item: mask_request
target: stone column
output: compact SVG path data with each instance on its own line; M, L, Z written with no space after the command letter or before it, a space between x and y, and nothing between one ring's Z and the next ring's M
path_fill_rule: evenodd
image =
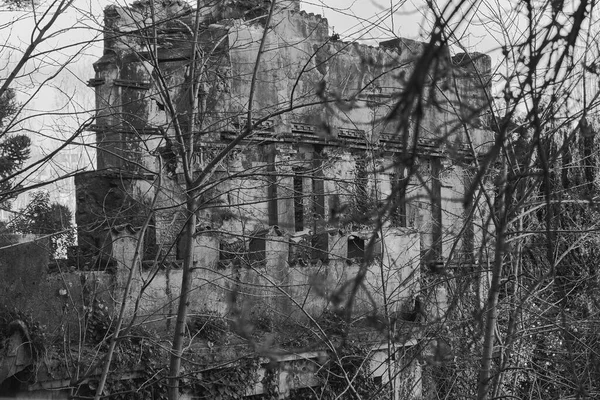
M137 261L134 266L134 259L135 251L138 241L143 240L140 236L140 231L135 229L131 225L127 224L111 228L110 232L112 245L112 257L116 263L115 282L115 299L118 303L122 300L131 270L133 269L131 286L127 298L129 304L128 311L133 307L134 302L139 293L141 282L140 268L141 264L139 256Z

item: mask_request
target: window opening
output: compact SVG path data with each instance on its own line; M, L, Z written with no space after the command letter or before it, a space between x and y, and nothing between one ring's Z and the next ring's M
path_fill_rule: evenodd
M312 207L315 218L314 217L315 222L318 220L323 220L325 217L325 195L323 175L321 163L321 160L317 158L314 161L314 175L312 181L312 190L313 194L312 199L313 203ZM313 230L316 232L316 229Z
M318 234L314 234L311 239L312 257L313 260L320 260L323 262L327 262L329 258L328 243L328 239L329 237L327 232L323 232Z
M219 245L219 261L218 263L220 268L224 268L241 265L241 261L245 255L245 251L243 241L239 240L230 242L226 241L221 241Z
M355 175L356 199L356 210L359 214L364 215L368 215L370 211L370 204L368 193L368 182L367 163L364 156L356 159Z
M267 169L268 177L268 222L270 226L277 225L278 223L278 219L277 212L278 214L277 197L277 182L276 177L275 158L272 154L269 158L269 160Z
M357 236L352 235L348 237L347 258L352 260L363 261L365 254L365 240Z
M156 229L155 218L151 217L150 223L148 225L144 233L144 240L143 244L144 246L143 257L143 261L153 261L156 259L158 252L158 247L156 236Z
M440 158L431 158L431 207L433 224L432 229L432 247L429 252L429 260L440 259L442 255L442 233L443 229L442 224L442 208L441 204L442 196L441 173L442 167Z
M266 246L265 233L259 233L250 239L249 243L248 254L250 265L255 267L257 266L264 265L266 258Z
M408 212L407 213L406 193L408 189L408 180L403 166L400 171L390 174L390 178L392 189L393 206L390 215L392 224L399 227L408 227L409 225L407 216Z
M304 205L303 200L304 196L303 189L303 170L296 169L293 179L293 189L294 211L295 231L298 232L304 230Z

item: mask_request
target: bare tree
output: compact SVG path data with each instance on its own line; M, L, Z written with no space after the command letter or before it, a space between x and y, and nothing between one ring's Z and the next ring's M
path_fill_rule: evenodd
M340 236L347 253L340 257L357 269L332 291L315 283L315 292L333 307L333 315L348 325L357 317L356 312L369 303L373 311L366 321L383 329L389 337L386 364L394 357L399 326L424 318L425 312L418 297L403 312L397 296L415 295L417 254L401 262L398 247L418 240L416 234L405 235L409 242L395 242L393 246L380 244L388 235L390 223L412 230L419 203L426 214L432 214L423 241L427 244L423 256L433 264L440 259L443 234L441 227L441 192L439 160L420 167L416 161L422 145L420 130L425 119L424 112L436 112L437 81L444 78L444 69L452 65L439 34L427 44L398 40L387 43L389 63L374 64L366 55L361 61L365 67L378 69L349 90L336 90L347 76L340 77L315 89L303 87L307 78L327 76L328 64L341 69L345 54L352 53L352 45L344 42L312 45L309 38L290 38L309 49L297 65L298 77L292 77L287 98L255 101L260 82L265 83L268 69L261 60L267 49L272 51L270 32L286 19L271 23L277 4L273 2L268 9L252 5L232 11L218 4L207 13L206 4L198 4L196 10L157 11L151 2L147 7L140 4L128 9L115 9L121 24L109 38L117 54L131 52L137 55L139 70L132 67L129 85L145 85L152 92L123 102L123 115L111 109L110 91L103 92L108 105L99 120L123 125L144 142L147 119L138 118L149 98L164 119L151 121L162 144L149 159L160 155L164 185L175 187L170 181L181 179L185 189L161 208L187 206L179 222L183 263L181 291L171 358L170 397L177 398L188 303L193 269L212 270L210 265L194 266L198 238L218 233L210 224L199 233L198 225L211 222L221 208L214 199L229 203L227 208L250 214L240 221L262 218L248 210L255 204L275 210L273 219L277 221L277 207L293 217L281 219L285 223L265 235L284 236L278 231L293 229L292 234L313 229L314 240L296 245L295 262L325 258L335 246L328 237ZM318 122L321 138L308 130L306 139L325 143L336 127L327 117L327 113L345 123L365 124L363 112L373 106L380 114L375 118L368 116L368 122L390 127L388 140L400 149L396 160L381 163L377 156L365 156L363 161L349 161L346 167L355 170L350 177L335 177L335 165L322 164L323 153L315 155L313 161L271 161L244 172L222 167L249 138L263 144L273 140L261 136L277 118L307 109L306 115L317 110L316 106L326 111ZM256 56L232 75L220 63L224 58L220 44L232 39L226 25L222 30L206 23L232 12L258 16L260 40L242 37L227 50L244 52L245 47L255 49ZM336 347L322 327L292 293L293 288L260 271L263 260L255 259L261 237L242 230L241 237L248 241L250 269L315 324L317 334L335 354ZM103 167L112 167L115 162L141 173L157 174L145 158L133 159L119 148L110 148L112 131L106 130ZM168 63L166 43L173 39L189 41L191 50L184 58L185 86L180 84ZM263 175L263 188L277 189L277 198L252 200L234 185L247 185L250 175ZM216 103L229 82L238 79L247 84L233 104L230 114L219 114ZM338 134L339 138L368 149L370 143L362 130L345 129ZM455 129L450 129L440 138L427 138L454 153ZM232 309L240 334L245 337L244 309L232 299ZM394 80L397 72L406 91L381 93L384 83ZM212 149L206 142L222 132L227 132L229 141L221 148ZM410 215L404 207L406 195L417 186L424 186L417 195L412 194L414 202ZM343 392L357 393L352 374L345 372ZM330 222L361 233L347 238L335 228L325 226ZM377 287L371 288L370 267L379 260ZM111 357L109 351L102 382L96 390L96 398L102 395ZM391 265L401 270L405 261L412 272L404 276L390 270ZM463 111L474 118L481 112L477 105ZM382 317L375 308L381 296L385 305ZM227 253L214 244L201 251ZM114 79L109 69L98 71L109 79ZM120 334L118 330L111 340L111 352ZM457 98L443 101L457 108ZM305 258L302 251L322 254ZM397 373L390 370L388 380L393 381ZM285 266L287 260L274 260ZM274 244L285 239L270 239ZM328 167L334 172L324 176ZM385 195L380 186L387 186Z
M592 382L595 371L576 360L593 356L595 343L582 350L578 325L593 324L594 302L583 288L593 285L594 278L581 271L579 267L589 261L581 252L581 247L594 248L589 236L595 229L592 217L584 222L573 214L593 212L595 177L592 173L595 153L593 120L597 105L596 71L589 61L595 51L594 38L595 4L584 1L568 4L549 2L539 4L486 2L464 3L465 7L474 6L476 18L483 22L489 31L496 33L502 57L497 69L496 95L488 99L490 125L496 134L495 143L485 157L481 158L465 203L470 205L479 188L494 187L494 196L486 201L490 213L481 222L480 248L475 250L477 268L468 274L454 273L446 286L456 291L448 312L448 323L457 343L463 343L454 363L442 367L437 396L488 398L546 396L584 398L597 391ZM450 45L467 46L451 18L456 8L432 9L436 28ZM551 367L563 372L550 377L542 369ZM468 119L464 129L474 132L473 119ZM457 322L471 314L471 323ZM478 393L471 391L475 379L478 383ZM542 339L539 333L545 329L549 339ZM472 358L481 360L480 366L473 365ZM575 185L573 176L582 176ZM468 332L469 340L460 340Z
M81 243L98 238L102 229L135 225L133 255L125 266L117 316L99 343L109 342L107 354L72 381L84 382L100 364L103 370L95 398L105 397L114 356L137 324L166 315L171 336L169 373L148 378L148 386L166 379L169 399L178 399L182 379L195 379L194 347L202 333L209 347L233 331L259 354L275 361L283 357L273 342L275 320L299 322L293 328L321 342L330 359L321 389L306 389L310 398L378 396L402 397L397 377L410 371L410 362L423 364L422 385L428 398L593 397L597 372L591 361L597 350L592 328L596 326L595 217L596 153L594 141L597 68L589 53L595 44L593 4L583 1L568 6L555 2L506 4L463 1L425 7L431 27L426 44L397 38L374 50L331 37L319 21L304 38L284 34L294 10L282 10L283 1L197 3L195 8L151 2L107 9L106 51L90 84L97 87L98 105L99 172L110 179L103 201L121 185L129 196L118 207L101 209L102 223L81 226ZM478 19L498 35L503 59L494 72L486 55L466 52L465 35L469 22ZM385 345L376 351L339 346L350 343L357 327L378 332ZM144 299L161 278L181 280L172 293L168 282L165 305L151 309ZM386 388L374 387L368 361L383 354ZM211 369L215 381L231 379L223 366ZM259 305L276 311L278 319L259 318ZM197 297L224 309L194 309ZM316 349L299 334L295 335L303 351ZM182 260L181 272L170 274L174 260ZM227 294L228 300L217 300L202 292ZM271 334L256 338L258 325ZM293 273L305 280L299 285L290 280ZM243 356L227 366L242 364ZM286 51L290 61L278 59Z
M58 182L70 176L83 165L73 167L74 161L64 153L73 151L91 119L91 105L78 103L77 88L84 86L82 81L75 79L73 63L85 57L86 51L95 44L100 32L94 29L87 12L68 1L29 2L7 1L2 3L2 18L0 23L3 39L0 49L3 61L1 67L0 96L3 100L1 136L7 147L9 142L13 142L13 151L18 138L33 143L27 154L29 160L2 174L3 196L11 199L26 190ZM84 31L86 35L83 39L75 33Z

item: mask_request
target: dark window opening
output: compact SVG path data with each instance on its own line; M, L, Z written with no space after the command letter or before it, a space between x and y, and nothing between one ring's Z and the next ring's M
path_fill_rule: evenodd
M290 241L289 254L289 261L290 265L305 266L320 261L326 264L329 260L329 253L328 244L329 236L327 232L321 233L310 236L306 235L296 241Z
M157 258L158 252L158 248L156 236L156 229L155 220L152 216L151 220L144 233L144 239L143 246L144 244L143 258L142 256L143 261L153 261Z
M289 254L288 261L290 265L304 266L308 265L310 260L312 256L311 251L311 247L310 243L306 238L302 238L296 242L297 241L290 241Z
M311 239L312 259L315 260L320 260L323 262L327 262L329 258L329 254L328 243L329 236L327 232L322 233L313 235Z
M426 261L441 259L442 255L442 209L441 204L442 196L441 192L442 188L441 181L441 173L442 167L440 158L431 158L431 208L433 224L432 225L432 246L428 253Z
M313 161L313 165L314 169L312 183L312 194L313 192L312 201L312 210L314 214L315 224L317 220L323 220L325 217L325 188L323 176L322 165L322 161L318 152ZM316 226L312 229L317 232Z
M228 242L224 241L220 243L219 248L219 259L218 264L219 268L225 268L235 266L240 266L242 260L246 253L244 246L243 241L239 240L240 241Z
M348 241L347 258L352 260L363 261L365 254L365 240L357 236L349 236Z
M270 226L277 225L278 223L277 188L276 171L275 166L274 155L269 162L267 170L268 174L268 221Z
M409 225L407 215L406 193L408 188L408 178L404 177L404 172L402 172L390 174L390 180L392 188L392 199L393 203L390 215L392 225L399 227L408 227Z
M113 245L110 233L103 236L79 236L79 248L75 250L75 255L71 249L71 256L68 261L70 265L78 268L102 271L115 272L118 264L117 261L113 256Z
M312 182L313 198L313 211L315 216L315 220L324 219L325 215L325 204L324 187L324 183L323 179L319 178L314 178Z
M355 185L356 189L356 210L359 214L364 215L369 215L371 210L370 209L371 205L368 193L368 177L366 160L362 157L356 159Z
M303 200L304 196L303 189L303 171L297 170L293 178L293 186L294 212L295 230L296 232L304 230L304 204Z
M250 239L249 244L248 258L251 266L255 266L253 267L264 265L266 258L266 242L264 234L261 236L256 236Z

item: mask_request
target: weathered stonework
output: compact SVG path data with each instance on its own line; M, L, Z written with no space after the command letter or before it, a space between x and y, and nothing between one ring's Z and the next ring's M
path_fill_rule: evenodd
M245 129L251 96L253 120L266 119L219 163L211 178L201 189L194 252L193 287L189 302L192 314L213 313L235 320L241 316L268 316L278 323L310 321L329 309L339 313L343 302L353 295L353 319L380 314L384 303L389 314L399 315L420 294L429 302L431 323L444 321L444 287L421 290L422 265L441 260L456 268L471 259L473 237L464 241L465 206L472 160L488 150L493 136L486 128L487 91L491 69L489 57L477 53L452 56L442 48L434 65L426 66L420 123L403 119L399 105L428 45L407 39L395 39L373 47L330 39L327 19L299 10L299 0L280 5L270 24L260 64L254 67L264 30L264 18L249 18L265 9L239 8L234 1L204 9L196 44L192 43L194 11L183 2L137 2L129 8L111 6L106 9L105 55L94 64L97 113L98 172L77 180L79 237L118 260L118 287L129 268L135 268L135 291L144 286L137 316L160 322L160 329L168 329L180 290L181 271L177 266L182 253L185 196L181 158L188 145L178 141L177 130L195 138L192 161L199 171ZM190 66L194 47L202 61L197 91L198 113L192 120ZM154 200L155 211L145 238L134 234L142 225ZM132 252L137 240L143 240L142 262L132 266ZM389 216L374 232L379 209ZM365 277L355 294L351 283L358 274ZM396 193L402 183L406 189L401 199ZM251 93L253 75L256 91Z
M229 321L239 335L252 336L261 324L267 332L275 326L288 327L288 339L296 340L302 326L317 331L312 319L326 323L325 316L343 314L347 299L353 298L354 339L371 348L372 375L386 381L391 364L386 340L397 348L413 346L422 337L422 325L400 318L416 304L417 295L427 304L427 323L442 325L447 317L447 292L444 283L433 285L425 273L427 261L439 261L448 270L469 264L480 235L467 214L465 197L473 176L472 160L489 149L493 134L486 128L487 87L491 71L490 58L479 53L451 55L443 48L434 66L427 66L421 123L403 120L398 106L427 46L413 40L395 39L373 47L330 39L327 19L301 11L299 0L278 1L256 77L252 118L266 120L224 157L202 190L193 250L193 282L189 300L190 319L213 314ZM130 273L132 278L125 309L128 318L136 312L138 321L169 335L181 287L182 230L186 220L184 180L181 159L185 145L177 141L175 125L196 139L192 162L200 170L242 132L246 124L251 83L268 3L225 1L203 7L197 43L204 67L198 93L199 113L190 127L190 68L194 12L184 1L136 2L130 7L109 6L105 12L105 45L103 57L94 64L96 75L89 82L96 94L97 171L76 177L79 260L50 271L43 241L21 244L6 242L0 253L0 303L27 312L63 339L79 339L97 307L108 307L108 313L116 316ZM318 342L291 350L268 334L261 339L270 344L271 358L283 364L276 381L282 396L296 389L318 384L315 373L326 354ZM227 338L221 344L198 338L193 344L195 360L208 368L265 349ZM69 382L60 358L40 369L28 395L41 398L67 398ZM397 398L420 397L420 366L415 362L395 379L399 381ZM355 294L351 284L358 275L365 275ZM379 209L388 217L375 231ZM0 380L15 371L4 368L0 361ZM406 189L403 197L395 193L402 182ZM253 390L257 395L265 390L262 381ZM409 163L414 172L404 180ZM333 332L332 343L341 340ZM266 375L265 365L257 373Z

